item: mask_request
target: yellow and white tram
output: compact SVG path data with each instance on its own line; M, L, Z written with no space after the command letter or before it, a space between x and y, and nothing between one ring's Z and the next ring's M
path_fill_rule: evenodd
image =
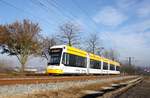
M85 51L72 47L65 45L59 45L51 47L49 54L50 54L50 61L48 62L47 71L48 74L120 74L120 64L118 62L107 59L91 53L89 53Z

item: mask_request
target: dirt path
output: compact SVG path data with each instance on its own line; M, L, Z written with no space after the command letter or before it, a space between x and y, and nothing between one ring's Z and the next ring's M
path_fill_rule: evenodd
M118 97L121 98L150 98L150 76L148 77L149 76L145 77L143 81L142 82L138 84L134 87L130 89L126 92L124 93L120 96Z

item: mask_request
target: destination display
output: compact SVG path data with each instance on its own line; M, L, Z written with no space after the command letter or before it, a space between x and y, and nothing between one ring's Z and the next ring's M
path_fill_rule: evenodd
M61 49L51 49L51 53L54 53L61 52Z

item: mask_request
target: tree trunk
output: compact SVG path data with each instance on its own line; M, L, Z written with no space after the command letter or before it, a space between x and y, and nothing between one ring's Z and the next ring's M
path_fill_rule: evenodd
M21 57L20 62L21 60L20 64L21 62L21 70L20 70L22 74L24 74L25 68L25 64L27 61L28 55L21 55L20 59Z
M21 64L21 69L20 70L21 74L24 74L25 67L26 66Z
M69 39L69 44L68 42L69 46L72 46L71 41L71 39Z

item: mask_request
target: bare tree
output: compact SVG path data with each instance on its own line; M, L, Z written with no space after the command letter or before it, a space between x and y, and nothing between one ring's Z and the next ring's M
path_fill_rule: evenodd
M49 37L43 38L43 48L49 48L57 44L56 38L52 36L53 37Z
M107 58L113 60L118 60L118 55L117 51L116 51L112 49L108 50L105 50L102 55Z
M56 38L53 36L51 37L49 37L43 38L43 44L42 45L43 49L43 53L42 53L45 58L46 56L47 61L49 59L49 55L50 47L51 47L57 44Z
M0 38L0 44L3 45L3 49L4 49L3 53L6 52L10 54L11 55L15 55L18 59L21 64L21 72L24 72L25 66L25 64L27 60L29 55L40 52L41 48L41 43L40 43L41 41L39 35L40 37L40 32L41 30L38 24L36 23L34 23L28 20L24 20L23 22L19 22L17 21L11 24L5 25L1 25L0 28L0 33L2 36Z
M61 25L59 29L60 29L60 31L59 38L62 43L67 44L70 46L73 46L79 44L78 39L79 41L78 36L79 38L78 34L80 31L80 29L78 25L72 22L66 22L68 23L63 23L65 24Z
M87 49L86 50L93 53L94 54L101 54L98 52L102 51L100 50L104 48L102 47L100 47L100 41L101 43L99 36L98 38L98 34L96 33L92 33L90 34L88 39L86 39L87 47Z
M1 45L9 39L9 37L10 33L7 31L6 26L2 25L0 25L0 45Z

